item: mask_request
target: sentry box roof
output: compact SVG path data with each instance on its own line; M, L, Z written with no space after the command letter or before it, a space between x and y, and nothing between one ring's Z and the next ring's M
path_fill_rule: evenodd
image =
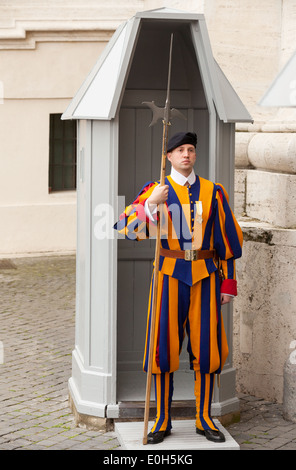
M296 107L296 51L281 71L277 76L261 100L259 104L262 106L289 107Z
M174 71L174 48L173 53L172 80L171 85L175 90L184 88L184 83L178 82L178 75L176 68L185 67L190 76L190 61L197 61L207 101L211 100L214 104L219 117L224 123L243 122L252 122L252 118L213 57L204 17L203 15L165 8L155 10L140 12L126 22L119 26L94 67L80 88L63 115L61 119L111 120L117 115L129 76L135 68L133 61L137 61L137 70L142 72L142 76L133 80L134 88L139 84L139 88L165 89L167 84L168 54L169 48L168 44L171 33L174 33L174 47L179 52L176 58L177 66Z

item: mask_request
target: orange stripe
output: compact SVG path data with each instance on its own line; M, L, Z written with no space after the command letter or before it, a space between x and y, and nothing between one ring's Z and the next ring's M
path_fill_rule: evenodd
M211 429L215 430L216 428L209 414L209 411L212 400L212 395L210 387L211 378L211 374L203 374L203 378L205 379L205 389L203 390L201 389L202 387L201 375L199 371L195 371L195 384L194 391L196 399L196 427L200 429L204 429L205 425L201 420L202 419L206 424Z
M179 347L178 324L178 282L175 278L170 278L169 281L169 327L170 349L170 370L173 371L179 369Z
M188 317L190 326L190 330L194 332L194 334L190 336L190 341L193 355L196 359L193 361L194 369L199 368L200 354L200 337L201 315L201 282L198 282L191 287L190 298L190 305Z
M214 371L218 369L220 365L220 357L217 338L217 311L216 288L216 278L214 273L210 277L210 371Z

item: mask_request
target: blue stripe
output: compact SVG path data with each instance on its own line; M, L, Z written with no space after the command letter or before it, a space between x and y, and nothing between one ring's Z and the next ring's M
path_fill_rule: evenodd
M212 197L211 208L211 213L210 217L209 217L205 228L203 241L202 248L202 249L206 250L210 248L211 235L213 226L213 224L215 217L215 209L216 191L215 186Z
M199 200L200 196L200 180L198 176L196 174L196 180L194 184L189 188L188 192L191 193L191 196L189 196L190 204L190 210L194 209L193 210L193 219L195 219L196 213L196 206L195 202ZM191 218L191 232L193 229L194 223L192 220L192 216Z
M169 314L169 276L165 275L163 278L162 293L160 311L159 334L159 367L162 372L168 372L170 368L170 364L168 350L168 336Z
M184 328L183 326L185 321L188 316L188 314L190 303L190 286L189 286L181 281L179 281L178 284L178 323L179 345L179 353L181 350L183 341L184 333Z
M206 373L209 371L210 363L209 353L210 349L210 276L200 281L202 282L201 291L201 326L200 349L200 369L201 373Z
M176 205L180 208L179 213L179 217L174 216L172 219L173 225L179 239L180 249L183 250L184 248L184 244L189 242L192 237L187 223L185 217L180 201L173 187L170 183L166 177L166 184L169 185L169 193L167 202L168 206ZM175 221L175 226L174 224Z
M214 429L217 429L211 417L211 405L212 399L211 399L213 392L214 379L214 375L213 372L210 376L209 398L208 403L208 408L204 409L205 405L206 391L206 378L205 374L200 374L200 397L201 395L200 404L199 415L202 426L204 430L208 429L212 429L207 423L204 418L204 413L206 413L208 418L211 420Z
M208 273L209 274L210 274L215 271L217 270L217 268L212 258L204 260L205 262Z
M165 388L165 379L166 373L160 373L160 386L162 390L158 391L157 388L156 374L154 374L155 394L155 398L157 410L157 419L156 426L154 432L158 432L161 428L165 419L165 398L168 393L168 421L167 425L166 430L170 430L172 428L171 421L170 411L173 394L173 378L174 374L172 373L169 374L169 388L167 391ZM161 398L158 404L157 401L158 392Z
M233 279L234 277L234 262L233 258L232 258L227 261L228 280L229 279Z
M225 259L226 254L226 250L221 230L220 226L220 222L218 205L218 201L216 199L215 209L215 213L214 232L214 247L217 251L218 255L221 259Z
M172 277L179 279L177 280L182 280L182 281L190 286L192 285L192 268L191 270L192 265L191 262L189 262L183 259L176 259L174 270L172 274Z
M162 248L166 249L170 249L169 244L167 240L167 235L163 236L161 238L161 244Z
M222 326L221 319L221 314L220 287L220 283L219 274L217 270L215 273L215 291L217 306L217 340L219 353L220 361L220 365L216 372L219 373L221 372L221 354L222 350L221 337L221 330Z
M144 371L147 372L148 370L149 355L150 341L151 320L152 306L153 302L153 298L154 280L154 271L152 275L151 288L151 296L149 308L149 319L147 335L147 340L146 353L144 365Z
M230 208L225 195L222 189L219 186L218 191L222 192L223 200L223 207L225 215L225 229L230 246L233 253L234 258L238 258L242 256L242 251L240 243L238 237L234 221ZM219 256L223 259L225 259L225 257Z

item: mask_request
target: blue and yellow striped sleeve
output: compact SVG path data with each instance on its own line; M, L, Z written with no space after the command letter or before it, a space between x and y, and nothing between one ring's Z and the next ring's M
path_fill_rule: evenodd
M118 231L122 235L129 240L138 241L149 238L151 236L155 235L155 227L158 222L153 223L146 215L144 207L146 201L151 194L158 183L147 183L141 190L133 202L125 208L124 212L120 215L119 220L114 226L114 229Z

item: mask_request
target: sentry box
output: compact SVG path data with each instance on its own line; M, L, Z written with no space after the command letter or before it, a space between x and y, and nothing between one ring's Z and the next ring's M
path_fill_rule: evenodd
M203 15L163 8L139 13L118 28L96 64L61 118L77 120L78 132L77 165L77 242L76 335L72 366L72 376L69 381L70 397L76 416L88 416L100 418L142 417L145 398L146 375L142 370L142 366L149 287L154 257L154 240L139 243L118 239L112 227L126 203L130 203L145 183L159 178L162 146L162 124L150 126L152 112L143 102L154 101L157 106L165 106L168 75L168 55L171 33L174 37L171 76L171 106L181 111L187 120L175 118L170 132L195 131L198 137L196 172L201 176L223 184L228 192L233 206L235 122L253 122L251 117L213 57L205 21ZM220 388L215 388L212 413L214 417L238 412L239 403L235 391L235 371L232 365L232 309L226 306L223 313L230 349L229 357L222 374ZM177 402L175 416L194 416L193 389L194 385L186 350L180 358L180 370L176 372L174 398Z

